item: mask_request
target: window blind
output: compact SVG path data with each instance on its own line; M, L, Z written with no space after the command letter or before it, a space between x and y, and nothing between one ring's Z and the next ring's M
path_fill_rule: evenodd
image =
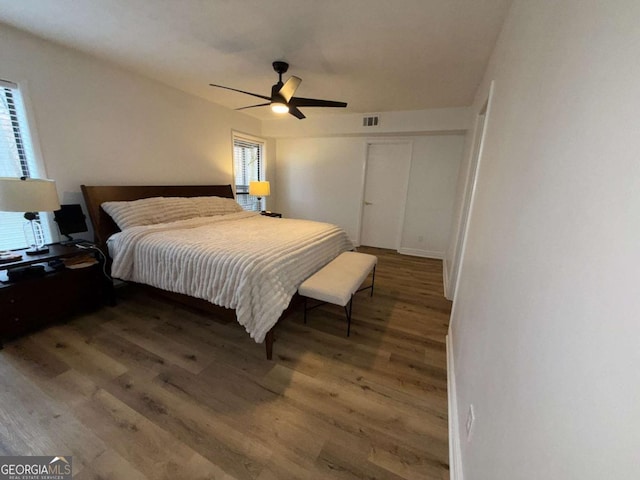
M238 136L234 136L233 141L233 150L236 197L238 202L245 210L258 211L263 210L263 206L258 201L256 197L249 195L249 182L264 180L264 172L263 143L258 141Z
M31 137L27 123L23 100L17 84L0 79L0 176L7 177L16 177L41 178L35 159ZM25 223L24 212L0 212L0 250L23 248L28 246L23 227ZM47 215L40 215L46 242L51 243L51 235Z

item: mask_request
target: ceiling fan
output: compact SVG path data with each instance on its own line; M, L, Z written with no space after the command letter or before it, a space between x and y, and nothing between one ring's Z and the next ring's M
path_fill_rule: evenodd
M299 107L337 107L344 108L348 103L328 100L293 97L302 80L298 77L292 75L284 84L282 81L282 74L288 72L289 64L282 61L274 61L272 64L273 68L279 76L278 83L272 86L270 97L237 89L221 85L211 84L209 85L250 95L269 101L268 102L239 108L235 110L241 110L264 106L271 106L272 111L276 113L289 113L299 119L307 118L299 109Z

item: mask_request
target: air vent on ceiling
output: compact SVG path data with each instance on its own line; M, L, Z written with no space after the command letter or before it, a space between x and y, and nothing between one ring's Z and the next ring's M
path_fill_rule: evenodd
M367 115L363 117L362 127L374 127L379 126L380 122L380 115L378 114L370 114L372 115Z

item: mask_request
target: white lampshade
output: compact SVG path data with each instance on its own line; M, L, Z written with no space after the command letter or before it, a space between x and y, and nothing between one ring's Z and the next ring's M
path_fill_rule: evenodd
M270 195L270 181L251 181L249 185L249 194L254 196L261 197L265 197Z
M56 188L55 181L46 179L23 179L11 177L0 177L0 211L23 212L31 212L54 211L60 209L59 201Z

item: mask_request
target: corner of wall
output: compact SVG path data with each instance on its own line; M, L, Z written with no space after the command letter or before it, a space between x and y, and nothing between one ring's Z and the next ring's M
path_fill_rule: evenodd
M452 342L454 342L450 325L446 341L447 365L447 382L448 404L448 421L450 480L463 480L463 475L459 428L459 420L457 404L456 384Z

